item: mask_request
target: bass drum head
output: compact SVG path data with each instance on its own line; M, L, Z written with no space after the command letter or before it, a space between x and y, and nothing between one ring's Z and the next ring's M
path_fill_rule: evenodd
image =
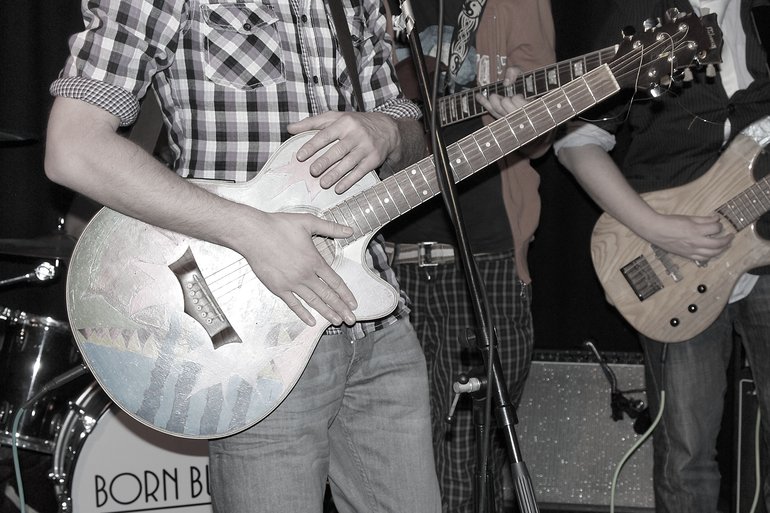
M78 400L82 406L73 408L63 424L54 453L54 478L58 485L60 512L95 513L139 511L146 513L173 511L177 513L208 513L212 511L208 475L208 442L171 436L152 429L140 423L111 403L96 382Z

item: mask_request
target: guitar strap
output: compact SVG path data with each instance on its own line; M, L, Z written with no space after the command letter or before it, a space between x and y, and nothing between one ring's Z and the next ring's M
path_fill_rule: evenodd
M337 34L338 42L346 64L346 68L353 87L358 111L365 111L361 87L357 70L356 61L352 44L352 39L341 3L341 0L329 0L329 5L333 21Z
M456 77L466 58L469 50L469 43L477 29L486 4L486 0L465 0L460 10L450 46L447 71L444 84L438 84L442 86L441 90L446 90L450 93L454 93Z

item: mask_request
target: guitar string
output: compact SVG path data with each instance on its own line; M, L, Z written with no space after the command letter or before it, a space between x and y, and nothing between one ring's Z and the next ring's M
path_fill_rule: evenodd
M655 42L648 47L641 46L637 48L632 48L630 52L617 61L610 62L610 68L617 68L618 72L612 72L616 79L624 79L635 74L638 78L644 66L643 57L647 54L653 54L658 48L670 47L673 54L675 46L672 38L670 43ZM216 289L210 288L212 292L219 292L226 286L252 275L252 278L256 278L244 258L240 258L226 267L216 271L208 277L204 278L209 286L229 277L229 281L224 284L220 283ZM519 109L514 113L500 120L508 120L518 113L523 112L528 118L545 119L553 118L544 99L533 101L530 109ZM333 257L334 252L330 244L323 242L323 239L314 238L314 242L321 240L321 248L318 248L318 242L316 242L316 246L323 258L329 263ZM220 278L215 278L209 283L209 279L224 272L229 266L238 265L237 269L226 274ZM582 89L572 98L585 99L591 96L590 88L585 94ZM357 198L359 194L342 201L347 201ZM368 234L372 230L365 232L355 238ZM484 131L483 129L471 135L473 136ZM576 81L570 81L565 87ZM626 67L631 66L630 72ZM634 83L638 86L638 80ZM512 149L508 153L516 150ZM542 133L535 136L539 137Z

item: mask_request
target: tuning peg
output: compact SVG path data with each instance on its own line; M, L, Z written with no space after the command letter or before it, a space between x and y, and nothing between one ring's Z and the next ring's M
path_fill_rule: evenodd
M667 88L671 86L672 84L673 83L677 81L676 77L667 76L663 76L660 81L661 85Z
M716 70L714 65L712 64L708 64L706 68L706 76L709 78L714 78L716 75Z
M660 26L660 20L657 18L649 18L644 21L643 25L645 32L648 32L654 29L659 26Z
M667 9L664 16L667 23L673 22L685 16L685 14L681 12L676 8Z
M658 98L662 95L662 91L660 86L659 85L655 85L650 89L649 94L654 98Z
M685 68L683 72L683 81L686 82L690 82L694 80L693 74L690 68Z

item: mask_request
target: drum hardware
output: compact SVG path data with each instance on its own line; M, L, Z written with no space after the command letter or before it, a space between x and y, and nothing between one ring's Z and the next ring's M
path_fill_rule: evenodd
M50 392L89 372L88 368L85 364L82 363L69 370L58 375L47 383L34 395L23 404L15 413L12 429L12 451L20 508L21 512L25 513L26 509L25 499L18 451L19 447L17 441L19 426L24 411L32 406Z
M58 276L59 262L57 259L54 264L46 261L40 264L31 272L16 277L0 280L0 289L6 286L10 286L22 283L26 284L50 281Z
M20 432L11 428L14 416L19 408L26 404L21 422L22 429L15 444L23 449L50 454L52 450L53 440L61 420L61 403L70 398L62 391L51 391L52 380L77 367L82 361L75 344L68 324L49 317L34 315L0 306L0 444L11 445L12 434ZM30 403L36 397L40 397L41 390L45 390L44 396Z

